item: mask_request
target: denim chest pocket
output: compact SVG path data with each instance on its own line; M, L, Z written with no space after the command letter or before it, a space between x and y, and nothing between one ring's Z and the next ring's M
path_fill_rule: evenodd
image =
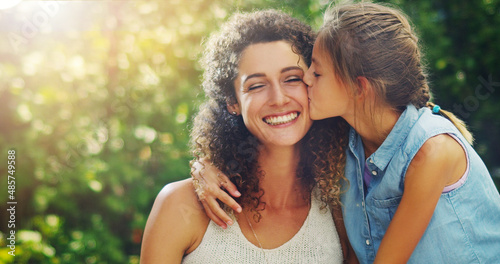
M390 223L394 216L402 197L401 196L397 197L393 197L384 199L376 199L373 197L367 200L367 205L366 210L369 216L369 220L370 232L373 239L380 242L385 234L386 231Z
M403 196L399 196L395 197L383 199L379 199L373 198L371 200L374 208L372 217L378 221L380 225L387 227L394 216L395 213L401 201L402 197Z

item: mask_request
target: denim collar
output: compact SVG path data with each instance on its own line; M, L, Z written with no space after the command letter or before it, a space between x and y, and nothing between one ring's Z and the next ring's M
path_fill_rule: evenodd
M372 159L373 163L379 170L384 171L388 164L406 139L411 129L416 122L419 116L418 111L414 105L410 104L401 115L392 130L382 144L370 157ZM359 135L351 126L349 137L350 142L349 146L352 152L364 157L364 149Z

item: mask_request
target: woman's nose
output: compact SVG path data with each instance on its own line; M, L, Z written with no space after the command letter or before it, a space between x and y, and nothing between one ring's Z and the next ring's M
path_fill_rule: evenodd
M279 84L274 84L273 87L272 91L270 95L270 99L271 105L279 105L277 106L283 105L289 102L291 100L290 99L286 93L285 89Z

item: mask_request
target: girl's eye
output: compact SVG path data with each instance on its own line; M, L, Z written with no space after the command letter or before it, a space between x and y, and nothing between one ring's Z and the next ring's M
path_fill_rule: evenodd
M317 72L313 72L313 73L315 77L319 77L321 75L316 73Z

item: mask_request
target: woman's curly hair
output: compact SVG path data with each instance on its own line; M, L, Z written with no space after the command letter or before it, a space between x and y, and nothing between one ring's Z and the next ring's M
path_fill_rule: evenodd
M266 205L259 202L263 192L259 187L259 180L265 173L258 165L258 153L259 141L247 129L241 116L231 115L227 109L227 103L236 103L234 82L238 74L238 64L243 50L252 44L273 42L282 40L291 43L293 50L310 66L312 50L315 38L315 34L309 26L286 14L273 10L269 10L243 14L239 13L234 15L224 24L220 30L212 35L205 44L206 46L201 62L204 72L202 85L206 96L206 102L201 105L199 113L195 116L191 136L191 148L196 161L205 157L230 178L242 194L238 201L241 205L250 207L259 220L259 211ZM341 179L345 179L343 175L345 160L346 130L347 126L343 120L337 119L316 121L301 142L301 158L297 173L303 184L311 191L317 183L321 191L321 199L325 204L338 205Z

